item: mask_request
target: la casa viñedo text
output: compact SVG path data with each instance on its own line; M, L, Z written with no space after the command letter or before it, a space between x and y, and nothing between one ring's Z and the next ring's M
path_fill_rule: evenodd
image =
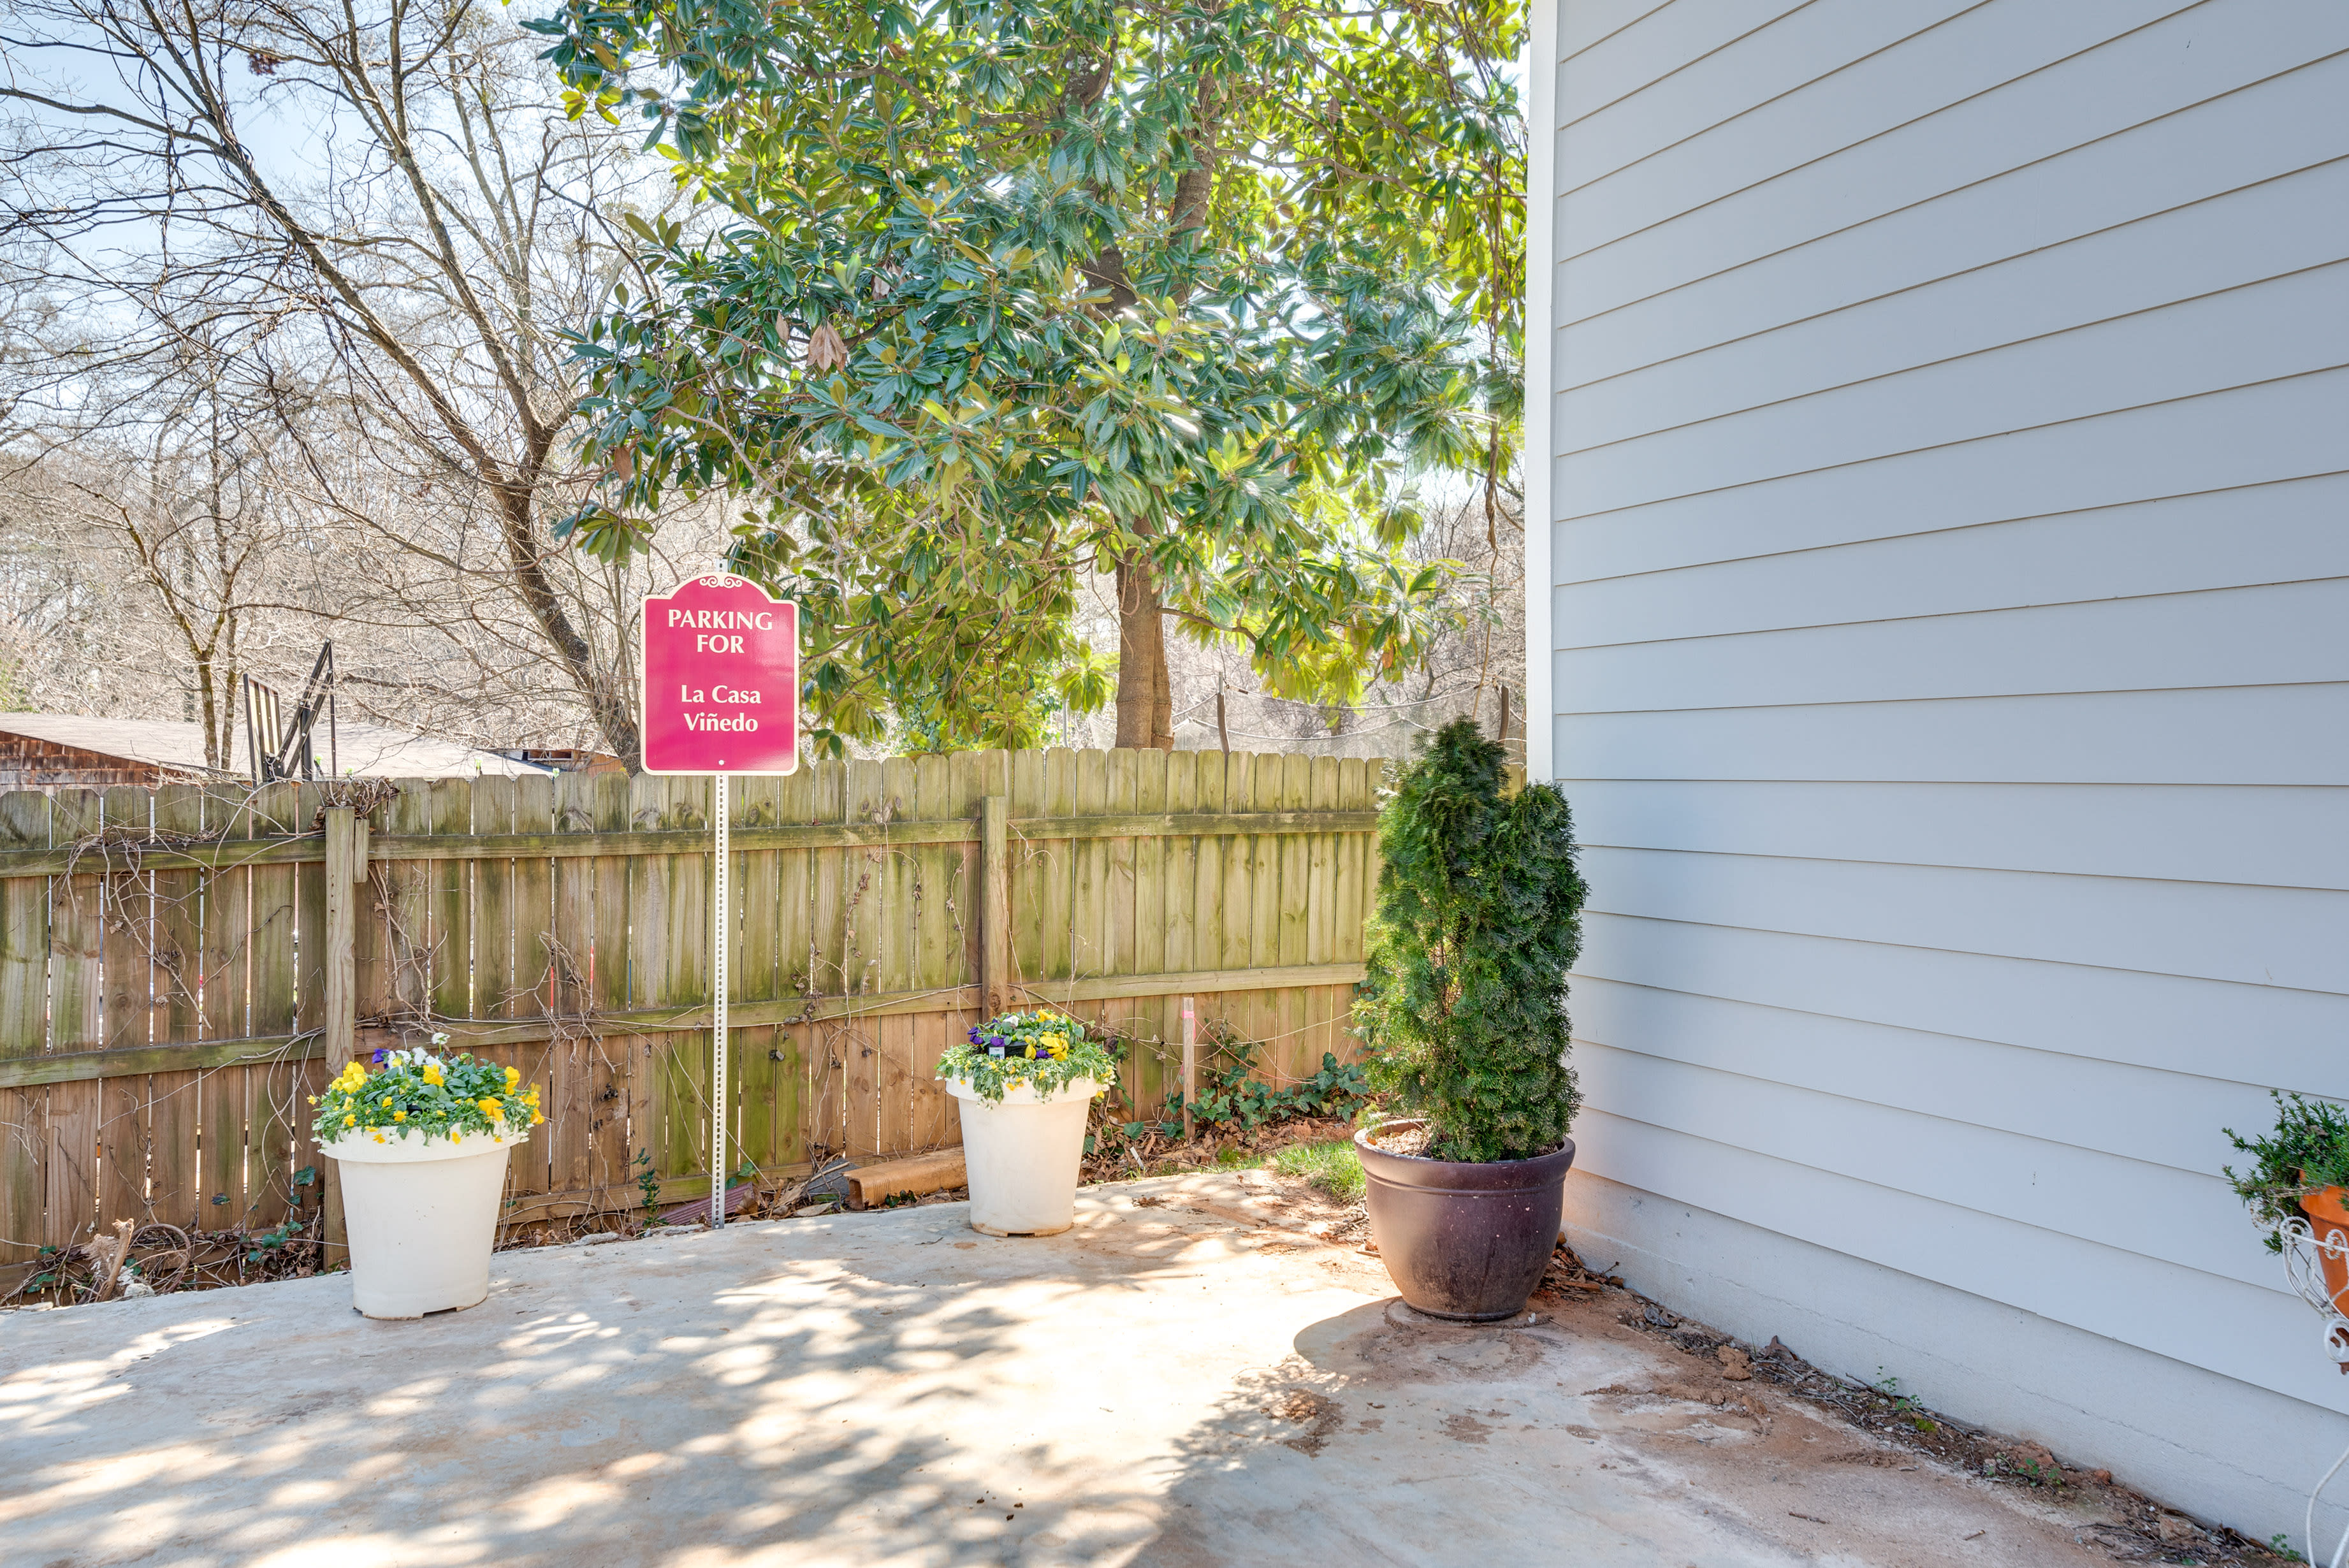
M687 712L681 716L686 727L696 732L755 732L760 727L756 716ZM680 705L710 703L734 707L759 706L762 700L760 691L739 689L718 686L706 692L680 685Z

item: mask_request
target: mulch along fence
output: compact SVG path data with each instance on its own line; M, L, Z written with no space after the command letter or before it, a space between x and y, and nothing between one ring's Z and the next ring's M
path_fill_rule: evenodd
M342 1238L333 1162L318 1156L305 1100L351 1054L449 1034L449 1047L513 1067L541 1088L547 1123L510 1159L508 1224L571 1220L706 1193L709 1181L710 786L702 779L557 777L0 794L0 1293L14 1287L43 1246L69 1246L121 1220L264 1233L293 1218L336 1247ZM1347 1018L1377 872L1373 805L1388 764L1300 756L1053 750L817 764L791 778L736 779L729 1166L776 1181L838 1152L864 1161L957 1142L955 1106L931 1078L939 1052L990 1011L1047 1002L1117 1026L1134 1042L1123 1088L1147 1112L1179 1081L1180 998L1264 1048L1258 1065L1279 1081L1309 1076L1326 1050L1351 1057Z

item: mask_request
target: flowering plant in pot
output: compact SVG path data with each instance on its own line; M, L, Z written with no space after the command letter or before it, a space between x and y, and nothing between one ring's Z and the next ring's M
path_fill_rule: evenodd
M1004 1014L969 1030L968 1039L942 1054L936 1072L958 1104L970 1194L972 1228L995 1235L1045 1235L1071 1228L1090 1100L1107 1090L1115 1068L1112 1055L1073 1018L1048 1011Z
M2285 1223L2304 1215L2313 1238L2325 1289L2336 1310L2349 1316L2349 1113L2336 1102L2271 1090L2277 1123L2270 1134L2247 1140L2229 1129L2221 1129L2238 1151L2253 1157L2249 1168L2240 1174L2230 1165L2221 1171L2257 1223L2267 1229L2266 1244L2272 1253L2285 1250Z
M420 1048L377 1051L367 1061L352 1060L312 1103L322 1152L337 1161L350 1253L354 1305L370 1318L407 1318L475 1305L485 1298L508 1151L543 1119L536 1087L522 1088L518 1071L461 1055L450 1059Z
M1558 1234L1565 1177L1575 1153L1568 1132L1580 1097L1571 1067L1565 977L1578 951L1580 910L1587 890L1577 870L1569 805L1556 787L1541 783L1505 797L1503 749L1464 718L1444 727L1401 776L1381 812L1381 871L1355 1021L1372 1051L1371 1078L1406 1116L1357 1132L1374 1243L1405 1302L1432 1315L1480 1322L1519 1313L1539 1281Z

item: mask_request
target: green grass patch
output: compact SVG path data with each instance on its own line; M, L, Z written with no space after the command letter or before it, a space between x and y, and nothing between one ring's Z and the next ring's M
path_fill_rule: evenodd
M1365 1180L1356 1150L1349 1140L1306 1144L1296 1144L1284 1148L1273 1157L1272 1165L1279 1172L1309 1181L1338 1202L1350 1204L1361 1202L1365 1192Z

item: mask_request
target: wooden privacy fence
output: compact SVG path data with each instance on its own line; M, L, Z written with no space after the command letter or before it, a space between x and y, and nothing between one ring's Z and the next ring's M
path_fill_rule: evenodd
M309 1138L306 1099L352 1050L449 1035L449 1047L513 1067L540 1088L548 1121L511 1160L507 1217L515 1225L634 1208L706 1192L709 1178L710 787L705 779L567 775L544 778L0 794L0 1288L45 1246L66 1246L119 1219L263 1230L295 1216L340 1243L334 1170ZM957 1142L954 1106L931 1079L939 1051L991 1010L1048 1002L1117 1026L1134 1042L1123 1089L1144 1111L1164 1105L1182 995L1265 1048L1258 1060L1278 1079L1309 1076L1326 1051L1351 1054L1347 1021L1377 869L1373 805L1387 764L1299 756L1051 750L818 764L792 778L734 781L728 1166L779 1178L836 1152L864 1160Z

